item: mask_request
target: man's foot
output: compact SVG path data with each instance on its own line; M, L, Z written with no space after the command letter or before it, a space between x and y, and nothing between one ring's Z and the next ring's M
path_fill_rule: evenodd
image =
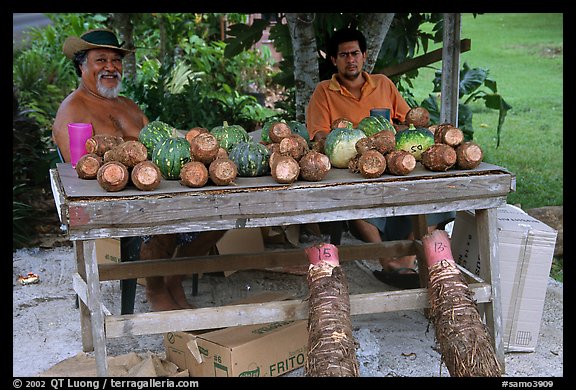
M168 289L166 288L160 290L150 291L148 288L146 291L146 295L148 302L151 311L157 311L178 310L183 309L172 297Z
M184 289L182 283L183 276L170 276L165 278L165 284L174 302L175 302L183 309L192 309L195 307L190 304L187 300Z

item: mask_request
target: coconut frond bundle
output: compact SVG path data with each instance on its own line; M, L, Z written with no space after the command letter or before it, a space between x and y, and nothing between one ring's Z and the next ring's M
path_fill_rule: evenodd
M473 294L453 259L450 249L449 241L446 231L436 231L422 238L429 268L429 276L428 291L430 306L430 314L435 330L435 335L443 360L452 377L473 377L486 376L497 377L501 376L501 369L495 353L491 337L486 326L481 319ZM439 254L439 247L443 253Z
M305 377L359 377L359 366L356 355L356 343L352 333L348 284L345 274L339 265L337 248L331 244L320 244L305 250L310 262L307 278L309 289L309 312L308 329L309 335L307 353L307 359L305 365Z

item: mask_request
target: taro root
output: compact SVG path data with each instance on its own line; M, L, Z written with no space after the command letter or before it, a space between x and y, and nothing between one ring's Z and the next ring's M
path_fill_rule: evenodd
M151 191L156 189L160 185L162 176L160 170L156 164L149 160L145 160L135 165L132 169L130 173L131 181L137 189L144 191Z
M365 178L376 178L381 176L384 172L386 168L386 160L384 156L377 150L373 149L374 150L369 150L364 153L358 158L357 167L360 174Z
M419 106L417 107L411 108L408 112L405 117L405 124L408 125L413 124L415 128L422 127L428 127L430 120L430 115L428 110L423 107Z
M456 147L456 151L457 159L456 166L460 169L474 169L482 162L483 158L483 152L481 148L478 144L471 141L468 141L463 143Z
M369 150L375 149L374 141L373 138L369 137L365 137L358 140L355 145L357 153L360 155L364 153Z
M118 161L107 161L98 169L97 176L97 181L103 189L109 192L114 192L123 190L129 181L130 175L126 166Z
M434 144L424 151L421 155L421 162L424 167L432 171L446 171L456 164L457 157L455 149L449 145L437 143L439 144Z
M297 160L299 160L305 153L309 151L308 143L303 137L297 134L293 134L282 139L278 144L278 149L281 155L290 156Z
M272 143L279 143L283 139L293 134L291 129L287 123L281 121L272 123L269 129L269 137Z
M407 151L403 150L395 150L385 155L386 160L387 164L387 170L390 174L398 176L402 176L407 175L415 169L416 165L416 160L413 154Z
M220 148L218 141L215 136L209 133L201 133L196 136L190 140L190 152L193 160L202 162L202 163L207 165L216 159Z
M187 133L185 134L185 138L190 144L192 140L192 139L196 137L197 135L205 133L209 133L209 130L205 128L201 127L194 127L187 131Z
M209 178L209 174L208 169L205 164L199 161L189 161L183 165L180 171L180 183L185 186L193 188L202 187L207 183Z
M95 154L101 157L104 156L105 152L112 149L118 145L124 142L123 138L118 136L106 134L98 134L93 136L86 141L86 151L90 154Z
M433 134L434 134L434 143L442 143L450 146L455 147L461 144L464 140L464 135L461 129L457 128L450 124L440 124L436 129Z
M360 158L360 156L362 155L358 154L357 155L350 159L348 163L348 170L352 173L360 173L358 162Z
M311 149L320 153L324 154L325 150L325 144L326 140L327 139L323 138L316 141L312 142Z
M339 263L338 250L334 244L321 243L317 245L304 249L310 263L307 278L309 293L308 303L309 307L307 357L305 361L305 377L359 377L359 365L356 355L356 343L353 337L348 285L346 277Z
M294 182L298 179L300 172L300 166L297 160L290 156L281 156L276 157L271 165L271 175L277 183L286 184L290 184Z
M396 142L395 133L391 130L386 129L380 131L369 137L372 141L373 148L377 150L384 155L394 150L396 146Z
M216 158L228 158L228 153L226 149L222 147L219 147L218 152L216 156Z
M440 125L436 124L434 124L429 126L428 125L428 130L430 130L430 131L434 136L436 131Z
M264 144L269 151L269 152L271 156L274 152L278 152L279 154L280 147L279 143L266 143L268 144Z
M300 170L300 179L307 181L319 181L323 179L328 173L331 168L331 164L329 159L326 155L316 151L312 150L307 153L299 160Z
M273 151L275 152L271 152L268 163L269 163L269 167L272 168L272 166L276 160L280 158L283 155L278 151ZM278 145L277 143L276 145Z
M216 185L221 186L228 185L234 182L237 176L238 172L236 164L230 159L226 157L227 158L218 158L211 162L208 168L209 176L212 182Z
M77 163L75 169L79 178L89 180L96 179L98 170L102 164L102 158L96 154L91 153L83 156L80 159Z
M442 359L452 377L501 377L501 369L496 356L490 334L479 313L473 294L455 262L451 250L451 245L447 232L442 230L436 230L422 237L422 244L428 269L428 297L430 305L430 316L434 325L436 341L440 349Z
M147 160L148 154L146 146L139 141L132 140L130 141L126 141L116 146L104 154L104 162L113 161L117 161L122 163L128 168L132 168L141 161Z

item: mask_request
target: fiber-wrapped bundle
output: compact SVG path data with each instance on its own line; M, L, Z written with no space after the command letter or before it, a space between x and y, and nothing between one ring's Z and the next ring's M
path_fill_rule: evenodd
M473 294L453 259L448 234L442 230L437 230L423 237L422 241L429 271L429 278L428 289L430 305L430 313L435 329L435 335L443 359L452 377L477 377L484 376L497 377L501 376L501 369L495 354L491 337L486 326L482 321L476 304L473 298Z
M356 355L356 344L353 338L348 286L347 279L340 266L337 247L331 244L321 243L305 250L310 263L307 277L309 289L309 318L308 327L309 337L305 373L306 377L359 377L359 366Z

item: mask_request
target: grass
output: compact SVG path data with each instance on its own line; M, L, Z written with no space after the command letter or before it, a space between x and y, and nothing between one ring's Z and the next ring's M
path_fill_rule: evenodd
M474 138L482 147L485 153L485 161L504 167L516 175L517 190L509 195L508 203L519 204L524 210L537 207L563 205L563 14L519 14L505 13L501 14L462 15L461 28L461 38L471 38L471 50L461 55L461 64L465 62L472 67L481 67L489 70L489 77L497 82L498 92L513 108L508 113L501 132L500 146L496 148L498 114L495 110L487 109L481 101L471 103L473 114ZM417 101L423 100L431 92L434 69L422 69L416 83L415 95ZM433 67L441 67L441 63L434 63Z
M461 64L467 62L469 66L489 69L489 77L497 82L498 92L513 108L508 113L501 131L500 147L496 147L498 113L485 107L483 102L470 103L473 113L474 140L482 146L486 161L506 168L516 176L516 191L508 195L508 203L520 205L524 210L538 207L563 205L563 14L510 13L478 14L463 14L461 22L461 38L471 38L471 50L461 54ZM434 69L421 69L414 92L417 102L425 99L433 88ZM549 276L563 283L563 258L554 257ZM435 63L433 67L440 68L442 63ZM429 50L441 47L437 44Z

